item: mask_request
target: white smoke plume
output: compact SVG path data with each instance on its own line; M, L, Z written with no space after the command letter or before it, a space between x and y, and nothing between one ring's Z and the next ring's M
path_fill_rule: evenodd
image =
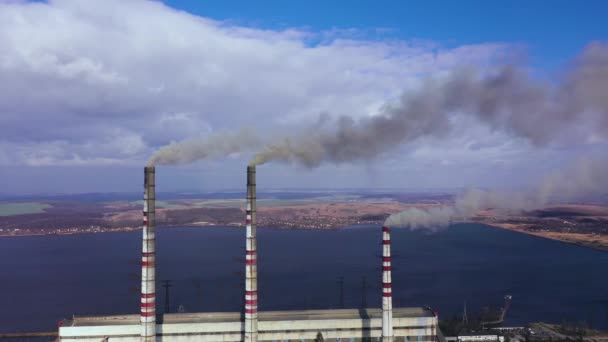
M543 203L556 202L562 202L583 201L589 198L608 195L608 159L605 157L595 159L580 159L568 170L564 172L554 172L544 177L538 188L539 201Z
M470 219L477 211L485 209L492 209L504 212L515 213L540 209L551 203L559 203L577 201L583 201L591 196L608 194L608 159L591 160L587 159L578 161L570 168L562 172L555 172L544 177L541 183L534 190L527 192L517 192L493 191L474 189L467 190L456 198L453 205L422 208L409 208L401 212L390 215L384 223L388 226L415 229L422 229L437 230L446 227L456 221L462 221Z
M325 162L339 163L372 159L393 148L424 136L443 136L451 129L450 118L455 115L471 116L494 129L527 139L535 145L544 145L552 143L584 143L590 140L608 140L608 64L608 43L592 43L571 63L563 75L554 82L538 81L529 77L524 68L505 66L497 72L484 75L472 69L464 69L454 73L443 81L429 81L416 92L403 94L397 106L386 106L379 115L357 121L347 116L341 117L333 130L318 130L273 143L254 156L251 164L261 164L273 160L291 162L314 168Z
M226 157L232 154L257 149L261 144L261 140L251 130L243 130L235 132L226 132L214 134L207 137L192 138L179 142L175 142L165 146L156 151L151 157L148 162L149 166L160 164L161 165L170 165L185 164L207 159L216 159Z
M456 197L453 205L427 207L428 208L420 208L412 207L401 212L390 215L384 224L393 227L402 227L414 230L419 229L439 230L446 227L452 223L458 221L465 221L471 218L478 210L485 209L492 209L507 212L518 212L543 208L542 203L536 195L532 194L513 192L501 192L488 190L474 189L469 189L462 194Z

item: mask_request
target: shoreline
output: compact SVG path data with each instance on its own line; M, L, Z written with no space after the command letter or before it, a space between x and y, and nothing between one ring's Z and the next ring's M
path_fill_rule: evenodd
M499 229L503 229L519 233L569 244L601 251L608 252L608 236L576 233L568 233L545 231L532 231L521 225L502 223L471 221L460 222L461 223L481 224ZM141 227L120 227L95 230L50 231L46 232L30 232L19 234L10 234L0 233L0 238L7 237L55 236L65 235L92 234L127 232L141 230ZM244 225L234 224L197 224L192 224L169 226L162 226L156 227L161 229L182 228L209 228L226 227L235 228L244 227ZM258 227L263 229L284 230L310 230L333 231L341 229L347 229L353 225L320 229L314 228L276 227ZM371 223L361 224L364 225L374 225Z
M124 227L120 228L116 228L104 230L88 230L76 231L59 231L37 232L31 232L19 234L4 234L4 232L0 233L0 238L5 237L21 237L40 236L67 235L90 234L97 234L119 232L129 232L137 230L141 230L141 227L133 228L135 227Z
M63 231L30 232L15 234L7 234L4 232L0 232L0 238L5 237L20 237L43 236L75 235L82 234L101 234L106 233L129 232L140 230L143 228L141 227L122 227L118 228L107 228L96 230L85 230ZM191 224L169 225L157 226L156 228L162 229L181 228L215 228L219 227L242 228L246 226L242 224L198 224L195 223ZM268 227L265 226L257 228L279 230L305 230L334 231L340 229L345 229L352 226L335 227L319 229L320 228L305 228L283 227L272 226Z
M489 223L477 222L493 227L507 230L519 233L564 243L605 252L608 252L608 236L576 233L568 233L545 231L531 231L524 227L511 224ZM589 240L591 237L593 240Z

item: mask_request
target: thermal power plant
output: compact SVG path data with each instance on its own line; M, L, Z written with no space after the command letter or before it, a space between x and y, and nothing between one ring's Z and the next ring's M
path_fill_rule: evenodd
M90 317L75 317L63 321L59 328L59 339L63 342L108 341L138 341L142 342L157 341L243 341L247 342L262 341L360 341L437 341L438 319L435 313L427 308L392 308L391 253L390 227L382 227L382 258L378 265L382 265L382 291L377 295L382 298L382 308L321 310L258 311L258 303L256 220L256 166L247 166L247 189L245 213L245 295L241 312L219 312L158 314L156 310L155 257L155 167L146 167L144 174L144 199L142 243L142 277L140 314ZM281 293L271 293L277 297Z

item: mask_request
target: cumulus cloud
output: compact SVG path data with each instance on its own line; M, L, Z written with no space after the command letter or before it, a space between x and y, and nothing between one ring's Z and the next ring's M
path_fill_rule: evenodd
M56 164L143 163L155 148L186 138L199 138L221 131L251 126L269 134L316 120L320 112L362 118L373 113L386 101L397 96L404 89L417 86L422 76L441 74L463 64L472 64L489 67L506 53L503 44L489 44L443 48L431 42L422 42L367 40L365 35L339 31L320 33L294 28L282 30L267 30L237 26L196 16L170 8L159 2L138 0L130 1L109 0L89 3L73 0L54 0L47 3L19 2L0 2L0 162L7 164L45 165Z

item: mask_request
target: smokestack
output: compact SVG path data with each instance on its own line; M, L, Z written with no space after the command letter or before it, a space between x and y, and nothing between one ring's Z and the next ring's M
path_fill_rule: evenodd
M155 166L149 166L144 168L144 197L143 220L142 268L141 301L141 311L140 320L142 329L141 332L141 342L153 342L156 338L156 304L155 281Z
M245 337L244 342L258 342L258 337L257 310L258 306L257 285L257 258L256 225L256 167L251 165L247 167L247 192L246 215L246 265L245 296Z
M392 311L392 289L391 270L390 229L387 225L382 227L383 236L382 247L383 245L382 264L382 285L383 290L382 305L382 342L393 342Z

